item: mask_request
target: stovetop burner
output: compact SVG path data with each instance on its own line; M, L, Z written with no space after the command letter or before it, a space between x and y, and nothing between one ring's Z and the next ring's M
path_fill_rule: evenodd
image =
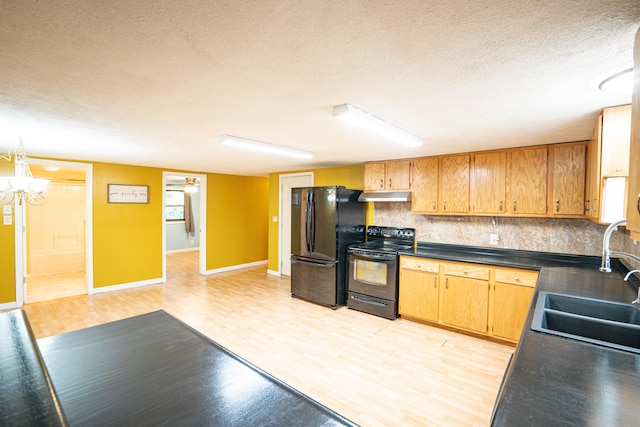
M383 227L377 226L369 226L367 229L367 241L359 244L351 245L349 249L356 249L368 251L372 251L390 253L396 253L401 250L407 250L413 248L415 241L415 229L409 228Z

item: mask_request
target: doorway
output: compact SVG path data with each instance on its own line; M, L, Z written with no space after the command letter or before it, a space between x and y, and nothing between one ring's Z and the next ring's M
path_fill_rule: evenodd
M25 204L21 212L24 233L21 240L23 257L22 269L25 280L22 288L18 292L25 303L31 303L90 293L92 292L92 279L91 218L91 173L91 165L30 159L31 174L36 178L43 178L51 180L44 193L45 201L42 205L36 206Z
M308 187L314 185L314 176L313 172L305 172L307 173L286 174L280 175L280 193L279 198L280 202L279 235L279 271L281 275L291 276L291 264L290 260L291 252L291 189L298 187Z
M163 204L163 281L167 282L167 266L171 269L173 265L188 266L197 265L198 273L202 275L206 274L206 209L207 205L206 188L206 175L201 174L170 172L164 171L163 176L163 187L164 191ZM190 203L193 219L193 231L188 231L187 226L188 218L185 217L187 203ZM189 193L189 189L195 191Z

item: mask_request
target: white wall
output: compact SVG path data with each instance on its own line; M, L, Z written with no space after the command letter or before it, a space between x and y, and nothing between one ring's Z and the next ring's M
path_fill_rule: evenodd
M27 215L27 233L29 264L28 274L33 276L38 275L68 272L77 272L85 270L85 196L85 183L50 182L45 192L46 202L40 206L28 206Z
M198 248L200 243L199 241L200 215L200 192L192 193L192 208L195 226L195 233L186 233L185 225L183 221L178 222L168 221L166 223L166 250L169 251L183 250L193 248Z

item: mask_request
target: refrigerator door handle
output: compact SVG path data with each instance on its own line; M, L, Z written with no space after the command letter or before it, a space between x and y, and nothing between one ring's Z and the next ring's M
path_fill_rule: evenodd
M307 253L311 254L310 229L311 220L310 197L311 193L307 191L306 195L305 212L305 242Z
M316 205L315 194L310 192L311 204L311 250L310 252L312 255L315 250L316 225Z

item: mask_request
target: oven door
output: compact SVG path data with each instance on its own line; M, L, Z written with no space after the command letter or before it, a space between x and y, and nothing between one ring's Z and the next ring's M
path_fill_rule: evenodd
M398 291L397 282L397 254L393 254L378 252L369 253L358 251L354 253L349 253L349 266L348 291L392 301L397 301L397 295Z

